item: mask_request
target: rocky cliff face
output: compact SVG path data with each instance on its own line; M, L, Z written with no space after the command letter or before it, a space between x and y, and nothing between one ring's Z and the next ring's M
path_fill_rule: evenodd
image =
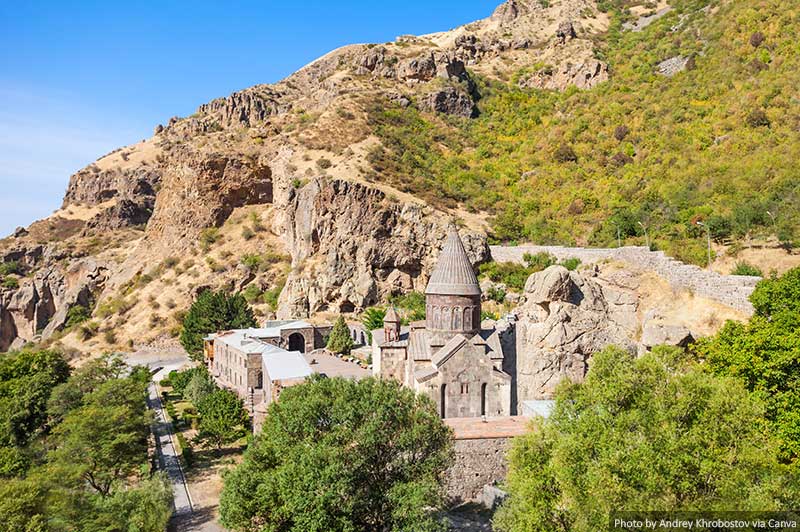
M304 317L321 311L352 312L377 304L389 295L424 289L432 265L432 253L446 236L447 217L419 204L405 203L390 199L381 191L359 184L335 180L316 179L291 195L287 212L289 223L286 234L287 247L291 251L293 268L281 297L279 318ZM487 261L489 254L484 234L466 231L462 237L474 263Z
M696 338L713 333L726 319L742 319L747 315L724 304L671 286L669 281L652 271L609 261L585 266L576 271L569 271L561 266L552 266L541 272L531 275L526 284L520 304L514 311L516 318L515 364L517 401L550 398L561 380L581 381L587 373L592 355L613 344L634 353L642 353L659 345L686 346Z
M107 268L90 257L65 264L61 261L65 258L52 245L44 248L36 246L33 250L21 249L13 255L21 254L26 259L21 267L32 270L40 263L48 265L35 270L31 277L22 278L18 289L0 289L0 351L20 347L28 342L47 338L63 328L67 321L69 309L76 306L82 306L88 309L93 305L93 295L102 288L107 276Z

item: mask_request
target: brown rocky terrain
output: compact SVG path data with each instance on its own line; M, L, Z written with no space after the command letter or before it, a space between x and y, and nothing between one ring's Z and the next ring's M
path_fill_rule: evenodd
M254 284L250 294L282 290L277 308L258 296L254 301L260 314L299 317L317 313L359 310L384 298L387 294L422 287L431 264L431 257L450 219L460 219L475 262L488 259L482 216L438 210L389 186L369 183L368 151L379 142L370 132L369 109L377 100L467 118L475 115L479 95L472 73L504 80L519 69L530 67L530 75L519 81L522 85L561 89L574 85L585 89L608 78L607 67L593 58L592 37L606 30L607 19L591 0L561 0L544 7L539 1L508 0L491 17L443 33L404 37L380 45L354 45L335 50L274 85L259 85L201 105L196 114L157 126L153 138L112 152L71 176L61 210L0 242L0 258L19 267L10 275L18 281L0 289L0 350L47 338L91 350L157 341L174 332L181 313L199 288L229 286L238 290ZM92 320L65 332L70 308L85 307ZM261 257L255 272L241 263L248 254Z

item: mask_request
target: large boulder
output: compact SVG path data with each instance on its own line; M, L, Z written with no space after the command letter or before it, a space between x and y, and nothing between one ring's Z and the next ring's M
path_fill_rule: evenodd
M635 354L637 346L630 338L632 333L622 322L634 320L621 314L636 312L635 306L624 311L608 301L621 299L616 295L608 296L604 287L596 281L577 272L571 272L561 266L552 266L543 271L533 274L526 283L522 304L517 308L516 359L516 396L518 405L525 400L550 398L558 385L564 378L579 382L586 375L592 355L610 345L617 345Z
M651 320L644 324L642 332L641 344L647 349L651 349L656 346L663 345L685 347L694 342L694 337L691 331L685 325L665 323L661 321Z

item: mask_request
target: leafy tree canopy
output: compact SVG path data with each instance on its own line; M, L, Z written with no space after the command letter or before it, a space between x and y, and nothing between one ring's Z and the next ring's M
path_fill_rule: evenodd
M729 321L716 336L702 340L693 347L694 352L708 363L709 368L716 374L733 376L741 380L746 387L766 403L767 415L782 443L782 459L796 462L800 457L800 267L778 278L767 279L760 282L751 297L757 314L746 324Z
M47 410L47 403L54 388L68 379L70 368L63 356L53 351L26 351L0 354L0 445L15 445L24 446L41 431L46 430Z
M210 442L219 449L226 443L231 443L243 437L246 433L249 417L243 406L240 398L234 393L228 390L218 389L204 396L202 400L196 404L200 416L199 431L199 438Z
M252 310L243 295L239 294L230 295L223 291L206 290L201 293L191 307L184 320L180 340L182 345L192 359L197 360L202 360L203 337L211 333L231 329L247 328L256 326L256 321Z
M556 394L556 407L550 418L536 424L532 432L514 442L508 479L510 498L497 515L496 524L502 531L608 531L611 511L704 510L785 510L795 508L800 501L797 474L777 461L778 443L765 427L764 406L734 378L714 376L686 362L682 351L664 347L637 359L614 347L596 355L584 384L563 384Z
M250 530L254 522L267 530L299 531L318 530L335 531L434 530L439 528L435 513L442 501L441 476L453 459L451 433L439 418L431 401L394 382L369 378L358 381L314 377L305 383L284 390L279 400L271 405L261 434L247 450L243 463L227 476L221 499L222 523L238 531Z

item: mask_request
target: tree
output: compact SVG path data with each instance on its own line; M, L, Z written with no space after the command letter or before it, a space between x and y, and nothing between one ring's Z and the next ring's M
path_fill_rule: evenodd
M47 403L55 387L67 380L71 369L61 354L51 351L41 351L23 351L0 355L0 445L12 445L25 446L37 434L47 430Z
M249 417L237 395L229 390L217 389L205 397L197 406L200 417L199 426L199 439L211 442L219 451L223 444L234 442L245 435Z
M201 293L191 307L184 320L180 340L182 345L193 360L202 360L203 337L209 334L225 330L255 327L256 323L252 309L241 294L230 295L221 290L217 292L206 290Z
M211 394L218 388L208 372L205 368L200 368L204 371L196 371L187 385L182 396L196 406L200 404Z
M375 330L383 328L383 323L386 313L385 309L377 307L371 307L366 309L362 315L361 321L365 328L369 331Z
M800 313L800 267L787 271L782 277L774 277L760 281L751 295L750 299L754 306L757 315L767 318L770 318L782 312Z
M175 393L184 396L187 387L194 377L199 374L208 376L208 372L206 368L202 366L191 368L181 371L171 371L168 376L169 383Z
M283 390L279 401L270 405L262 433L246 451L243 463L226 476L220 506L223 525L238 531L250 530L252 523L258 523L265 530L301 531L312 530L340 531L349 530L367 531L402 530L426 531L438 529L436 513L442 501L441 476L453 459L451 433L438 416L432 402L395 382L368 378L360 381L314 376L305 383Z
M531 433L515 441L510 458L510 470L507 481L510 497L498 514L495 524L502 531L608 531L611 511L705 510L778 511L797 507L800 495L797 472L777 462L777 441L765 428L764 405L732 377L717 377L686 361L686 355L679 349L661 348L638 359L614 347L596 355L584 384L563 384L556 393L556 408L549 419L538 422Z
M329 336L326 348L333 353L342 354L349 354L354 345L354 343L349 330L343 316L340 315L333 327Z
M82 405L68 413L61 424L54 431L55 448L48 454L48 463L66 479L81 479L104 497L109 496L114 483L127 477L137 469L147 455L147 440L150 419L145 406L145 385L133 378L108 380L83 399Z
M795 268L779 278L765 279L758 283L751 297L756 313L747 324L732 321L727 323L716 336L701 340L692 348L696 355L707 362L709 369L716 374L736 377L751 391L766 403L767 418L772 422L772 429L781 441L781 459L788 461L800 461L800 268Z

